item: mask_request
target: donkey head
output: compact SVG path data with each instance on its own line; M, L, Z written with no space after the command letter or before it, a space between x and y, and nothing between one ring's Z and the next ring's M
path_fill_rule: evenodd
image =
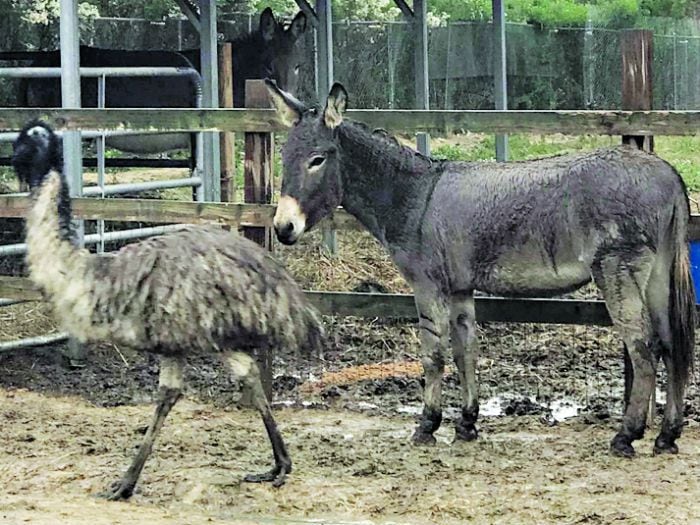
M288 28L276 20L270 8L266 8L261 14L259 28L259 36L263 43L254 52L250 54L250 58L255 60L261 70L256 74L247 78L264 78L269 77L274 79L289 92L296 93L298 87L300 68L304 58L302 46L297 43L307 27L307 21L304 13L300 12L295 16Z
M325 108L320 114L314 109L309 109L288 93L281 90L271 80L265 80L273 102L283 120L290 128L287 141L282 150L283 172L281 195L273 222L278 239L285 244L294 244L304 232L312 227L341 204L343 193L340 165L340 148L336 130L341 125L347 102L347 93L340 83L333 84Z

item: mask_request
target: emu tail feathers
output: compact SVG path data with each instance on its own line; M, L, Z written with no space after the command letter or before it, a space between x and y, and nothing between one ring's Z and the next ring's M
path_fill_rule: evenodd
M670 280L670 295L669 299L672 340L671 358L681 380L680 388L684 388L687 383L693 366L694 356L696 317L696 295L690 271L689 251L687 241L688 208L686 202L677 202L673 214L671 227L674 252Z
M300 337L301 347L307 351L315 355L320 355L326 345L327 337L321 317L317 310L313 306L307 305L304 310L304 321L303 326L304 336Z

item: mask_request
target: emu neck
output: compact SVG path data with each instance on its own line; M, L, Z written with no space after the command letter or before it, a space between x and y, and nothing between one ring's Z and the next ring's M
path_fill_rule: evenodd
M52 171L40 186L32 190L32 204L27 217L27 261L32 279L51 295L65 289L76 269L80 269L77 260L86 252L75 247L74 234L71 224L71 207L67 184L60 173Z
M356 123L344 122L338 129L342 152L341 166L343 190L343 207L354 216L385 246L404 246L419 239L422 217L440 173L439 164L434 166L432 161L400 145L390 138L373 133Z

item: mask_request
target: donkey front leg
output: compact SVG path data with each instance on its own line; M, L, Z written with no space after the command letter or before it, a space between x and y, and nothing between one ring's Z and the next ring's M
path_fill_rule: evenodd
M451 312L451 337L452 348L462 394L462 407L461 416L455 425L455 441L473 441L479 436L475 424L479 414L478 385L476 377L476 372L478 353L478 343L476 327L475 304L473 294L459 294L452 297Z
M442 418L441 402L442 378L444 371L444 351L447 346L449 335L449 312L445 302L439 295L432 293L422 293L416 290L416 305L419 317L419 326L421 338L421 345L422 363L424 371L424 407L420 422L413 435L412 440L415 444L428 445L435 444L434 432L439 428Z

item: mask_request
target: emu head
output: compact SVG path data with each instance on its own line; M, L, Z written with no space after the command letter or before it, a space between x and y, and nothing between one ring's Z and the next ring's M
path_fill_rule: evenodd
M19 180L33 188L39 186L51 170L62 171L62 159L61 140L46 123L35 119L26 124L13 144L12 165Z
M283 172L281 195L273 222L278 239L284 244L293 245L304 232L313 227L318 221L327 216L341 204L343 193L340 163L341 150L337 131L343 120L343 114L347 105L347 93L340 83L333 84L324 109L321 113L305 107L299 100L279 89L269 78L266 83L272 99L282 119L290 128L287 141L282 150Z
M259 26L259 35L263 44L250 58L258 61L259 73L248 78L273 78L281 86L289 92L296 93L298 88L301 66L304 61L303 46L300 45L300 38L305 32L307 28L307 21L306 16L302 11L297 14L287 28L281 23L276 20L270 8L266 8L261 14Z

